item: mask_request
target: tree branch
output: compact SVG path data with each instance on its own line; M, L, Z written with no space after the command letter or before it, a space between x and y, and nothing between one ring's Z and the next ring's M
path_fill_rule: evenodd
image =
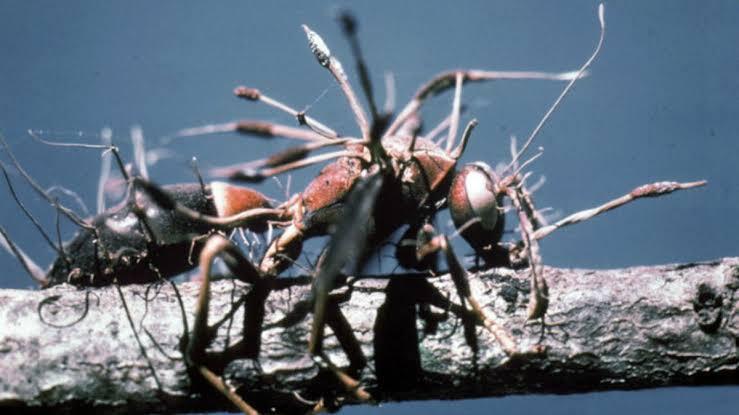
M428 279L438 291L429 288L424 278L412 275L357 280L350 300L340 305L370 363L358 377L377 400L456 399L522 393L564 393L677 385L739 383L739 323L736 291L739 287L739 258L728 258L711 263L628 268L616 270L579 270L544 268L550 285L550 305L543 342L546 352L507 358L489 334L478 326L472 333L453 313L439 323L436 333L424 333L414 301L443 302L446 296L459 303L449 276ZM115 288L84 291L64 285L41 291L0 290L0 408L11 408L16 412L72 411L93 406L106 412L232 410L229 403L196 377L190 377L179 352L184 330L179 304L170 284L122 287L134 323L161 384L160 391L137 344ZM299 317L309 291L308 278L281 279L285 286L269 295L259 359L224 360L224 378L252 404L263 410L293 411L308 408L300 399L317 399L333 391L339 397L340 388L305 355L310 316L287 328L279 324L284 317ZM540 324L524 324L529 285L526 274L495 270L472 277L473 291L490 315L495 315L511 331L523 350L538 344ZM221 320L250 287L227 279L213 283L210 323ZM234 317L221 326L209 352L218 352L240 340L244 307L239 307ZM196 282L179 285L190 324L199 287ZM344 366L349 362L329 330L324 348L333 363Z

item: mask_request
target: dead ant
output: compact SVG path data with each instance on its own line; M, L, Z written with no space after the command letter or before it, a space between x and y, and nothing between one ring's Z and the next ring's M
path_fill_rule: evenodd
M117 148L111 145L103 145L51 142L40 139L32 133L32 137L48 145L101 149L111 152L127 185L127 196L118 205L99 212L93 217L84 219L49 195L21 166L4 139L0 137L4 149L16 169L30 186L56 210L81 228L74 238L64 243L58 234L56 242L44 231L18 198L4 165L0 166L12 196L24 213L36 226L46 241L58 255L46 272L15 244L4 229L0 226L0 241L20 262L32 278L43 288L63 283L81 286L101 286L113 283L124 284L152 282L172 277L195 267L196 263L190 259L199 253L205 242L205 237L216 231L227 231L240 227L248 227L257 232L265 232L267 220L278 217L279 211L272 208L264 195L251 189L220 182L205 183L199 178L199 182L169 185L159 188L142 175L131 176L123 164ZM177 210L173 211L163 204L167 202L177 204ZM161 193L167 196L163 203ZM145 168L138 169L145 174Z
M322 352L323 331L329 315L340 314L338 307L330 306L330 292L335 288L339 274L360 270L372 252L396 231L407 225L406 235L416 240L415 255L401 252L399 261L408 267L423 267L423 260L431 253L442 251L462 301L462 310L466 310L499 341L504 352L510 356L523 352L505 329L488 316L472 294L468 282L468 272L454 254L446 236L436 234L430 223L438 210L448 207L458 231L488 265L529 264L531 271L530 319L544 318L548 303L548 295L537 241L560 227L580 222L641 197L654 197L678 190L704 185L704 181L688 183L660 182L638 187L627 195L595 208L576 213L548 226L534 206L531 194L524 185L527 176L521 172L538 155L523 163L519 162L545 123L578 79L582 78L600 50L605 32L603 5L599 5L600 38L592 55L578 71L562 73L457 70L441 73L422 86L407 105L394 118L392 108L378 110L365 64L356 39L356 23L350 15L342 14L343 32L350 41L362 88L370 108L371 122L355 93L341 64L317 33L303 25L310 48L317 60L336 80L348 102L362 137L347 137L309 116L253 88L237 87L234 92L237 97L251 101L259 101L292 115L304 129L253 120L182 130L181 136L228 131L271 137L277 136L309 141L264 159L213 170L214 175L240 181L259 182L268 177L334 159L299 193L280 206L291 222L271 243L259 265L260 275L271 279L292 265L298 256L306 239L328 234L332 236L314 274L312 290L313 316L308 352L337 375L347 389L360 399L369 397L355 381L336 369ZM457 163L477 122L469 122L455 147L460 121L463 83L506 79L535 79L569 81L520 149L512 147L512 161L499 174L482 162L467 164L457 174ZM428 99L452 88L455 92L451 114L427 136L419 135L420 108ZM517 213L522 241L512 245L503 244L501 240L504 224L503 198L508 197ZM203 294L198 313L201 325L196 331L206 333L208 280L204 278ZM221 249L215 242L211 250L205 249L201 271L207 273L208 265ZM343 150L310 156L311 151L340 145ZM349 356L352 363L365 361L360 351ZM446 138L437 143L432 138L443 129L447 131ZM202 352L208 344L193 338L192 343Z

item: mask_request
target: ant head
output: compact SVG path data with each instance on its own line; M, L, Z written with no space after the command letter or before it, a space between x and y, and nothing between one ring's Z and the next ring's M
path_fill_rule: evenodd
M497 182L497 176L489 166L481 161L465 165L453 179L448 198L448 205L455 226L468 243L478 252L488 249L498 243L502 235L503 225L503 216L500 207L501 195L496 194Z

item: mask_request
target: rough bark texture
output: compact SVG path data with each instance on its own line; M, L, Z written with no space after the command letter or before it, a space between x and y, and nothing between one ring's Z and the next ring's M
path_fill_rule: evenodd
M739 383L739 323L736 291L739 287L739 257L709 263L632 268L615 270L545 269L551 296L542 353L507 358L488 332L464 324L453 313L440 323L435 333L426 333L413 302L433 298L425 279L411 275L357 281L350 300L340 305L370 362L359 378L378 401L416 399L457 399L518 393L563 393L676 385ZM229 403L200 381L192 381L179 351L184 328L179 304L169 283L156 286L122 286L133 321L162 388L158 388L130 327L116 289L106 288L88 291L62 286L42 291L0 290L0 411L23 412L73 411L82 407L113 412L158 411L233 410ZM306 299L308 279L295 279L293 287L273 291L268 299L259 360L239 359L226 365L224 377L251 403L264 410L294 411L307 408L295 396L311 399L336 393L332 400L341 400L333 377L321 372L305 353L310 316L287 328L277 323ZM530 349L539 341L540 325L524 323L529 284L525 273L495 270L471 277L474 294L512 332L522 349ZM223 317L250 287L224 279L212 285L211 323ZM242 306L232 320L223 325L209 351L216 352L240 339L243 322ZM328 329L324 350L335 364L346 365L349 361ZM197 283L179 284L190 324L199 287ZM439 292L458 302L449 277L429 279ZM82 316L88 294L89 310Z

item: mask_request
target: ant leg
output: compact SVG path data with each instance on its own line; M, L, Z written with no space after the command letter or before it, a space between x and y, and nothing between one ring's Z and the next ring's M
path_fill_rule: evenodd
M259 284L262 273L242 255L236 246L220 234L216 233L209 237L204 246L199 258L201 287L193 330L191 332L187 349L188 356L197 358L201 356L212 339L212 333L207 324L210 295L210 272L213 262L217 257L221 257L229 268L238 279L253 285Z
M241 264L248 261L239 254L234 245L223 236L217 234L209 238L200 254L200 272L202 284L198 300L194 323L185 348L185 358L188 364L196 369L204 379L220 392L245 414L258 414L256 410L248 404L225 383L222 378L201 363L204 359L206 349L213 337L212 331L208 324L210 293L210 277L212 265L216 257L230 258ZM254 269L252 269L243 274L239 273L237 275L246 280L252 280L258 277L258 273L250 274Z
M360 344L353 332L351 326L339 307L339 302L333 296L327 303L326 323L334 333L338 340L342 348L346 353L350 362L350 372L357 373L363 369L366 365L367 361L361 349Z
M162 391L162 386L146 350L141 341L126 300L123 292L121 289L119 284L115 283L113 285L115 288L123 306L125 314L136 341L139 347L139 349L146 362L148 367L151 372L158 389Z
M341 311L339 304L348 300L351 295L352 286L350 285L346 293L338 295L331 295L326 303L326 313L325 323L331 328L339 343L349 359L350 365L348 369L348 374L333 364L325 354L321 351L313 355L318 359L317 363L332 372L337 379L342 385L347 393L351 394L362 403L371 400L371 395L363 389L358 381L352 377L366 367L367 361L359 342L353 332L351 326Z
M261 271L270 275L277 275L290 266L298 257L302 249L304 234L300 222L300 218L295 218L296 222L290 225L277 237L271 242L260 264Z
M426 225L419 233L417 254L419 261L427 255L440 250L444 252L449 269L450 274L460 297L470 305L473 314L481 325L487 329L496 339L505 353L510 356L518 353L518 348L510 333L500 324L495 320L487 316L481 305L472 294L469 282L468 272L458 259L451 246L446 235L439 235L435 236L434 228L430 225Z

